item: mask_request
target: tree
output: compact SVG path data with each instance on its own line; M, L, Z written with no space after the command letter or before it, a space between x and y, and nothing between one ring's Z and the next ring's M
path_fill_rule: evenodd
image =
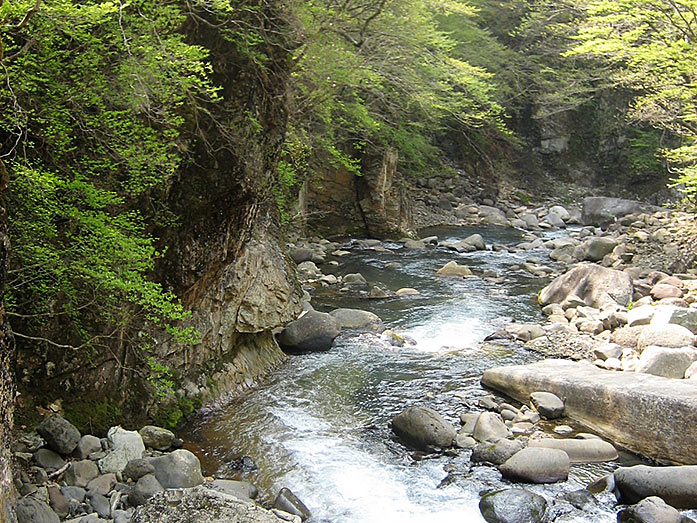
M631 89L635 94L631 115L633 119L672 133L681 139L680 146L663 150L665 157L671 164L676 183L682 184L684 192L694 201L697 196L697 71L694 65L697 61L697 2L689 0L591 0L586 7L588 18L579 30L577 38L579 42L570 52L571 56L588 55L602 60L612 65L612 78L617 85Z

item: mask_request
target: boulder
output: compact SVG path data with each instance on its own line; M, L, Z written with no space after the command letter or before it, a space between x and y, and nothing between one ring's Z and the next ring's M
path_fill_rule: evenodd
M454 276L467 277L472 276L472 271L468 267L459 265L456 261L450 261L436 272L437 275L448 276Z
M629 303L633 295L633 288L631 278L626 273L607 268L594 264L582 263L554 280L539 293L538 298L539 303L543 306L553 303L563 304L572 297L577 297L586 305L597 308L601 308L605 305L614 303L625 306Z
M550 207L548 214L555 214L565 222L569 221L571 219L571 215L568 210L564 207L560 205L557 205Z
M575 249L574 256L577 260L597 262L602 260L606 255L610 254L617 245L617 241L611 238L605 237L593 237L586 240Z
M638 339L643 330L643 326L630 327L626 326L617 329L613 331L610 338L612 342L617 344L624 348L637 348Z
M350 286L367 286L368 282L362 274L358 273L352 273L346 274L343 278L343 284Z
M486 250L486 246L485 242L483 238L480 234L473 234L461 241L467 244L472 245L475 249L480 250Z
M414 406L406 409L392 419L392 429L397 436L408 444L418 449L425 449L430 446L439 447L451 447L456 436L454 427L440 416L436 411L428 407Z
M250 483L245 481L241 481L217 479L212 482L211 486L214 489L242 500L250 502L258 496L258 489Z
M52 510L48 504L33 497L29 496L25 496L17 501L15 509L18 523L60 523L60 517Z
M105 519L109 518L111 511L109 500L103 495L96 493L88 493L88 499L91 506L94 511L101 518Z
M400 288L395 292L395 296L399 297L410 296L419 296L420 292L417 290L413 288Z
M491 412L483 412L478 417L474 428L473 435L474 439L480 442L492 441L496 441L500 439L504 439L512 435L510 431L499 414Z
M693 334L697 334L697 309L671 306L655 306L655 312L651 320L651 324L673 324L680 325L690 330Z
M479 502L479 508L482 515L488 523L541 523L544 519L547 503L544 497L523 489L514 488L485 494Z
M96 463L90 460L80 460L82 461L73 462L66 472L64 478L67 484L71 486L82 487L86 487L89 482L99 476L99 471Z
M38 466L44 469L49 473L59 470L65 465L65 461L57 453L45 448L41 448L32 456Z
M694 522L689 518L682 516L678 510L667 504L660 497L652 496L643 500L637 504L626 508L618 513L617 519L618 523L683 523Z
M656 311L654 307L650 305L642 305L644 306L634 307L628 311L628 326L632 327L637 326L647 325L651 323L653 317Z
M84 501L86 495L86 491L84 488L73 486L67 486L60 489L65 498L69 500L72 499L76 500L80 503Z
M148 474L153 474L155 470L154 467L147 458L140 458L138 459L130 460L127 464L122 473L124 478L130 479L134 481L138 481L142 477Z
M53 485L47 487L47 492L49 500L49 506L58 516L63 518L68 515L70 510L69 501L57 486Z
M278 509L290 514L300 517L302 521L304 521L310 518L311 514L309 510L299 498L288 488L282 488L278 494L274 501L274 508Z
M76 448L73 453L75 457L81 460L87 459L91 454L102 451L101 443L100 439L95 436L91 435L85 435L81 437L81 438Z
M129 461L133 459L141 458L146 449L142 438L138 432L126 430L119 426L115 426L110 428L107 434L107 439L111 448L110 452L98 462L100 471L104 474L109 473L121 473L124 469Z
M615 485L619 501L624 504L634 504L647 497L658 496L673 507L689 509L697 508L697 466L680 466L654 467L643 465L638 465L631 467L621 467L614 472Z
M538 391L532 393L530 396L530 400L533 406L543 419L556 419L562 417L564 414L564 403L559 397L554 394L549 392Z
M240 500L234 497L218 491L200 486L182 490L166 490L158 493L150 498L146 504L137 508L130 523L187 523L194 522L217 523L301 523L300 517L282 513L278 515L257 505Z
M146 447L163 451L169 449L172 445L176 438L175 434L171 431L167 429L155 426L145 426L138 431Z
M582 206L582 213L581 220L584 225L593 225L598 226L609 221L613 221L629 214L644 213L652 213L663 209L643 202L618 198L602 197L589 197L584 199Z
M481 220L483 224L492 225L505 226L509 223L505 213L501 210L497 208L490 206L484 205L480 205L478 209Z
M335 318L328 314L315 311L311 311L306 313L298 319L288 324L279 335L278 340L280 345L286 352L297 353L302 352L325 351L330 349L334 339L339 335L340 331L339 323Z
M564 220L560 216L553 212L550 212L544 217L543 222L548 224L553 227L562 228L566 225Z
M619 344L613 343L609 343L596 348L593 351L594 355L597 359L606 360L612 358L618 358L622 355L623 349Z
M523 324L513 323L505 326L504 330L515 339L521 341L526 342L540 337L545 335L544 329L540 326L536 324Z
M384 326L380 318L374 313L357 309L341 308L333 310L329 314L336 319L340 328L361 329L379 332L384 331Z
M671 324L652 324L643 329L637 340L637 347L640 351L650 346L673 347L685 347L694 345L695 335L688 329L679 325Z
M105 496L111 491L116 483L116 478L114 473L110 473L108 474L101 475L88 482L87 487L88 495L95 493Z
M158 457L149 459L155 470L155 476L160 483L165 489L194 487L203 483L203 477L201 473L201 467L198 458L188 450L178 449L171 453Z
M133 506L137 506L144 505L152 497L159 492L163 491L164 489L154 474L146 474L138 479L136 484L128 495L128 501Z
M478 443L474 446L471 458L471 462L480 463L484 462L496 465L501 465L516 453L524 448L526 445L524 441L520 439L511 440L509 439L500 439L495 442L486 442Z
M50 449L63 455L69 455L75 450L80 440L81 436L77 428L58 414L54 414L45 419L37 426L36 430L39 435L43 437Z
M663 283L658 283L652 287L650 292L652 297L656 300L659 300L669 298L681 298L683 295L683 291L679 288L675 286L669 284Z
M570 463L569 457L563 450L548 448L537 448L527 447L516 453L498 468L505 479L534 483L553 483L567 480Z
M686 371L694 361L697 361L697 351L690 347L676 348L670 348L654 346L648 346L642 353L640 357L636 372L640 372L668 378L680 379L684 378Z
M499 367L487 370L482 377L482 384L521 401L527 401L531 393L540 390L550 391L565 399L565 409L566 415L581 422L620 446L654 459L689 464L697 463L697 456L693 451L697 446L697 388L687 380L672 380L647 374L609 371L601 369L588 362L576 362L564 360L545 360L528 365Z
M618 453L613 445L600 439L568 439L540 438L542 439L531 440L528 445L529 447L552 448L560 449L567 453L571 463L587 463L611 461L618 459Z

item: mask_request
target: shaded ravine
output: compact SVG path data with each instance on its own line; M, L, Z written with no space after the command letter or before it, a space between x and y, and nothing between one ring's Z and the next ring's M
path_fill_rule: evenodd
M534 297L544 282L515 267L524 261L542 255L533 251L522 254L489 251L461 254L442 248L407 250L396 244L382 243L377 251L350 244L351 255L338 259L337 273L361 272L369 282L394 290L403 287L417 288L422 296L400 299L370 300L355 292L340 293L319 290L312 303L319 310L350 306L376 312L389 328L416 339L415 347L392 348L373 335L344 332L329 352L294 357L263 386L220 407L210 409L191 422L185 433L188 445L198 453L208 474L220 477L246 477L268 495L287 485L313 512L312 522L459 521L482 521L478 508L479 492L507 485L493 467L475 467L468 473L468 450L456 455L417 459L394 439L387 425L390 419L409 404L431 405L456 425L459 414L486 392L478 383L483 371L493 366L529 362L540 358L518 345L482 344L484 337L511 321L535 321L541 317ZM616 464L572 466L569 481L560 485L530 487L550 500L562 492L575 490L614 468ZM466 264L477 273L492 271L498 276L496 282L477 278L455 280L435 276L435 271L451 259ZM608 503L584 514L559 504L557 521L615 521L614 511ZM509 229L479 229L487 243L513 244L521 240L519 232ZM441 228L425 232L447 239L462 239L474 231L466 228ZM249 455L259 468L245 475L240 473L235 458Z

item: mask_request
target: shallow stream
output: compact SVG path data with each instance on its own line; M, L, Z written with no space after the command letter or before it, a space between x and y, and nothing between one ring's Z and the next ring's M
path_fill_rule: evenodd
M311 522L482 522L478 507L480 492L509 486L494 467L478 466L469 470L469 450L454 456L416 456L394 440L388 427L389 419L409 405L422 404L433 407L457 426L460 413L476 405L477 398L489 393L478 384L483 370L493 366L531 362L541 357L517 345L482 344L485 337L510 322L538 321L542 317L534 296L546 282L515 267L531 257L548 262L545 252L530 251L523 254L487 251L459 254L441 247L407 251L397 244L381 243L390 253L348 244L351 255L340 258L336 274L361 272L369 282L394 291L402 287L415 287L422 295L414 297L373 300L355 294L320 292L313 297L314 308L327 311L342 306L374 311L389 329L412 337L418 343L411 347L388 347L372 335L343 333L329 352L294 356L263 385L226 405L201 414L186 431L187 445L200 455L206 473L218 477L248 479L268 496L287 486L313 511ZM576 490L612 470L617 464L572 466L569 482L550 486L524 486L552 500L563 492ZM436 235L442 240L460 240L478 231L488 244L514 245L523 239L517 231L510 229L437 228L423 231L421 236ZM608 497L598 508L582 513L560 502L554 503L558 521L617 521ZM475 273L493 270L500 279L493 283L480 278L454 279L435 277L436 270L452 259L471 267ZM244 475L231 463L241 456L250 456L259 468ZM624 463L634 459L623 454Z

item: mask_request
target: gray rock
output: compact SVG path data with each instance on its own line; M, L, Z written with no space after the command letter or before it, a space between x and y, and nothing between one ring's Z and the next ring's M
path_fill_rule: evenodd
M306 313L298 319L288 324L283 330L278 338L279 343L284 350L292 353L322 351L326 351L330 349L334 339L339 335L340 331L339 322L329 314L312 311Z
M392 430L397 436L408 444L418 449L424 449L429 446L440 447L451 447L456 437L456 433L454 427L446 421L434 410L428 407L414 406L406 409L392 419Z
M507 439L501 439L495 442L491 443L484 442L477 444L473 449L471 461L476 463L483 462L491 463L495 465L501 465L516 453L525 447L525 442L520 439L513 440Z
M163 451L169 449L176 438L175 434L171 431L167 429L155 426L145 426L138 431L142 439L145 446L154 449Z
M87 459L91 454L98 452L102 450L100 439L95 436L91 435L85 435L81 437L81 438L73 454L77 458L81 460Z
M652 467L644 465L639 465L631 467L621 467L615 471L614 476L619 502L626 504L634 504L645 498L652 496L657 496L661 498L667 503L677 508L697 508L697 466L684 466Z
M244 481L227 480L221 479L217 479L212 482L212 488L229 495L233 496L242 500L250 502L258 496L258 490L255 486L248 482Z
M601 346L593 350L594 355L597 359L606 360L612 358L617 358L619 359L622 354L623 348L618 344L614 343L610 343Z
M116 483L116 478L114 473L110 473L99 476L90 481L87 486L88 495L93 494L99 494L105 496L111 491Z
M65 461L57 453L47 449L43 448L34 453L33 458L37 465L45 469L50 473L60 469L65 465Z
M537 391L530 394L530 400L532 404L543 419L556 419L562 417L564 414L564 404L560 398L553 393L540 391Z
M619 512L617 519L618 523L686 523L693 520L689 518L682 516L679 511L667 504L659 497L653 496L645 499L635 505L629 507Z
M104 495L94 492L96 493L88 494L88 497L90 504L95 512L102 518L109 518L111 513L111 509L109 501Z
M557 205L550 207L548 214L554 213L561 219L565 222L569 221L571 219L571 215L568 210L564 207L560 205Z
M566 501L576 508L583 511L592 509L598 505L598 502L591 492L586 489L581 489L569 492L566 492L561 495L561 499Z
M625 306L629 303L633 295L633 287L631 279L626 273L607 268L594 264L583 263L575 267L566 273L558 277L541 291L538 297L539 303L543 306L553 303L565 304L570 298L575 297L581 300L586 305L597 308L601 308L605 305L616 303Z
M203 487L190 488L192 489L164 491L155 495L144 505L137 508L131 521L133 523L190 523L194 522L217 523L301 523L301 517L286 514L282 517L257 505L242 501L232 496Z
M552 483L567 480L570 462L568 455L563 451L558 449L526 447L515 454L499 467L500 472L507 479L532 483Z
M367 286L368 282L362 274L358 273L352 273L346 274L343 278L343 284L350 286Z
M67 486L61 488L62 494L68 499L72 499L76 500L80 502L84 501L86 494L86 490L83 488L75 486Z
M124 469L129 461L133 459L142 458L145 448L142 438L138 432L125 430L119 426L115 426L110 428L107 434L107 440L112 450L103 458L98 461L99 468L102 473L121 473Z
M184 488L193 487L202 484L203 480L200 463L197 457L189 451L183 449L179 449L169 454L160 457L152 458L150 461L155 469L155 476L162 486L167 489L176 488Z
M582 215L581 220L584 225L600 225L603 223L617 219L630 214L646 213L651 213L662 210L661 208L638 201L606 197L590 197L583 200L582 208Z
M671 306L657 306L655 309L655 313L651 320L651 324L673 324L680 325L690 330L693 334L697 334L697 309Z
M295 494L287 488L282 488L278 494L274 502L274 508L278 509L293 515L298 516L304 521L310 518L311 514L309 510Z
M44 438L49 448L63 455L69 455L75 450L80 440L80 433L72 424L57 414L55 414L43 420L37 427L36 430L39 435Z
M30 496L26 496L17 501L15 509L18 523L59 523L61 518L50 508L48 504L35 498Z
M646 325L650 324L656 310L653 306L649 305L642 305L644 306L635 307L628 311L628 326L632 327L637 326Z
M697 391L691 380L671 380L647 374L609 371L600 369L588 362L576 362L564 360L546 360L528 365L499 367L487 370L482 377L482 385L501 392L519 401L525 401L531 392L542 389L550 391L565 398L565 409L568 416L595 428L617 444L654 459L679 463L697 463L697 457L692 449L697 448Z
M523 324L513 323L505 326L504 331L517 340L525 342L538 338L545 335L544 329L540 326L536 324Z
M71 486L82 487L86 487L89 482L98 477L99 473L97 465L92 460L82 460L77 462L72 463L66 472L64 478L67 484Z
M446 276L452 276L467 277L472 276L472 272L468 267L461 265L454 261L450 261L442 267L436 272L437 275Z
M669 324L665 325L649 325L644 328L638 338L637 343L637 349L642 350L650 346L673 347L685 347L694 345L695 335L686 328L679 325Z
M475 249L480 250L486 250L486 245L483 238L480 234L473 234L461 241L467 244L472 245Z
M357 309L341 308L331 311L329 314L336 319L341 328L358 329L365 329L378 332L384 331L384 326L380 318L374 313Z
M601 261L606 255L610 254L617 245L617 241L611 238L605 237L594 237L586 240L579 246L575 249L574 256L578 259L584 261L590 261L594 262Z
M478 418L473 433L474 439L480 442L495 441L509 437L511 433L499 414L491 412L483 412Z
M523 489L514 488L486 494L480 500L479 507L481 514L488 523L538 523L543 522L547 506L546 500L541 496Z
M545 216L543 222L557 228L562 228L566 226L566 224L564 220L554 212L551 212Z
M664 283L659 283L652 287L650 292L652 297L656 300L660 300L670 298L681 298L683 295L683 291L679 288L675 286Z
M640 372L668 378L683 379L687 370L693 362L697 361L697 352L693 347L673 348L650 346L642 351L636 371Z
M619 457L617 452L613 445L600 439L565 439L543 438L542 439L532 440L528 443L529 447L552 448L560 449L567 453L571 463L583 463L602 462L615 460Z
M136 484L128 495L128 501L133 506L137 506L144 505L153 496L159 492L164 491L163 487L157 479L154 474L147 474L138 479Z
M138 459L130 460L122 472L123 476L134 481L138 481L142 477L148 474L153 474L155 470L153 466L147 458L140 458Z

